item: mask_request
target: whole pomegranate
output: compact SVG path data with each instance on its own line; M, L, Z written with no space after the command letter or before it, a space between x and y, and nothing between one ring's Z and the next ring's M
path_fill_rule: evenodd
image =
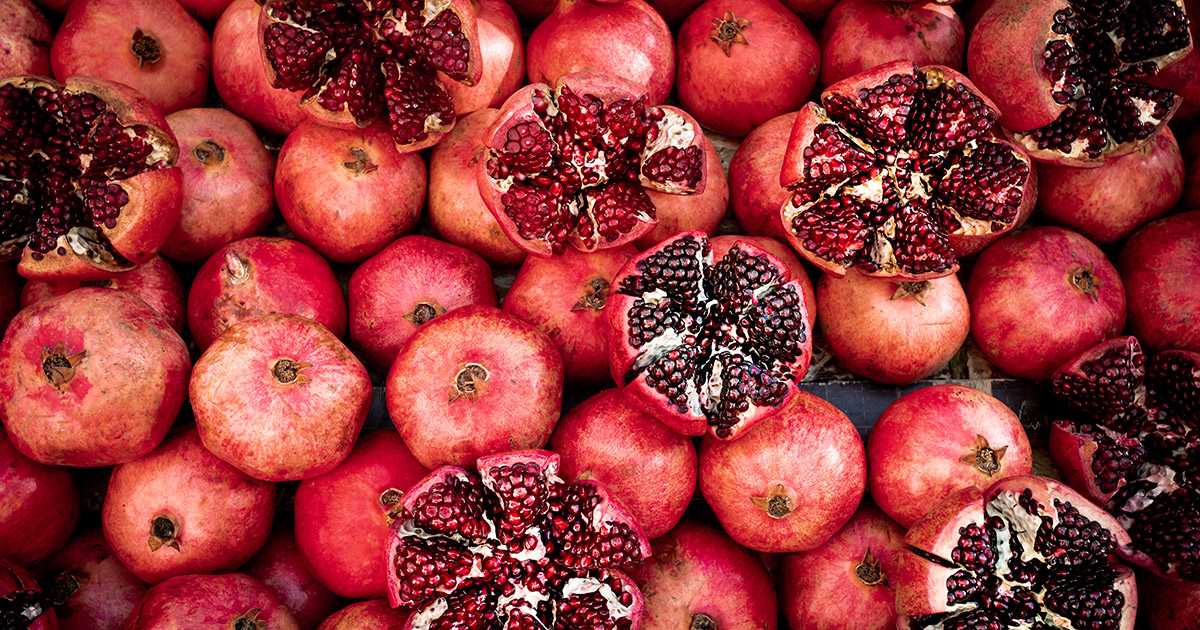
M127 623L124 630L171 630L187 628L229 628L236 630L252 628L266 630L301 630L295 618L272 592L259 581L242 573L231 573L220 575L185 575L174 577L152 588L148 591Z
M656 538L665 534L674 527L689 506L695 492L697 475L697 453L690 439L670 429L633 406L614 388L596 394L572 408L558 423L547 447L561 456L563 477L570 480L593 479L604 484L641 526L647 538Z
M183 177L184 199L180 219L160 251L169 258L186 263L201 263L222 246L233 241L261 233L275 217L275 197L272 186L276 164L250 123L227 110L212 108L199 108L177 111L166 118L181 147L180 165Z
M779 179L792 193L779 212L788 241L805 258L827 272L843 276L851 266L868 275L920 279L951 275L958 267L957 258L978 250L980 244L1022 224L1036 203L1036 174L1027 155L1017 146L989 135L1000 112L962 75L946 66L917 66L906 60L876 67L826 88L818 103L805 105L795 123Z
M406 609L393 609L387 599L376 599L352 604L342 609L325 619L316 630L404 630L411 612Z
M1038 227L1010 236L991 246L980 256L967 284L967 295L971 310L971 336L986 359L1001 370L1015 377L1038 380L1047 379L1060 364L1088 347L1119 334L1125 323L1126 296L1121 277L1101 250L1078 233L1055 227Z
M187 380L191 364L186 346L178 333L143 301L126 292L105 288L82 288L23 309L13 320L0 345L0 416L15 446L25 455L43 464L83 467L106 466L134 460L153 450L163 439L186 398Z
M402 514L393 527L387 549L389 602L414 609L406 627L411 629L491 623L499 627L637 628L644 610L641 592L623 571L650 556L650 546L637 523L600 483L590 480L567 482L558 476L558 456L550 451L522 450L481 457L475 466L478 475L456 466L439 467L409 490L401 500Z
M301 94L272 86L267 71L267 64L258 45L258 26L263 7L255 0L233 0L221 15L212 33L212 67L214 84L223 103L238 115L273 134L286 135L307 117L300 105Z
M597 251L589 254L569 249L560 256L552 258L529 257L522 266L504 300L502 309L541 330L555 345L563 359L565 380L568 385L594 386L611 384L612 380L609 370L609 342L604 311L609 299L612 281L622 267L638 253L632 244L617 248Z
M217 20L228 6L232 0L178 0L183 7L199 19L210 23Z
M921 281L897 282L887 278L873 278L851 270L840 279L825 273L817 284L817 298L820 305L820 332L829 350L840 366L857 375L892 385L905 385L926 378L940 370L959 350L968 337L971 313L966 296L957 277L953 275Z
M1200 352L1200 285L1196 282L1200 269L1200 211L1190 211L1155 221L1142 228L1127 241L1117 262L1128 294L1128 313L1130 329L1150 350L1183 349Z
M869 493L880 508L904 527L910 527L932 507L962 488L972 486L984 490L1003 477L1031 474L1032 454L1029 440L1018 416L999 400L978 390L958 385L937 385L920 389L903 396L888 406L873 425L866 444Z
M710 238L714 259L723 258L738 242L744 242L757 247L779 259L783 266L791 272L792 277L799 285L804 295L807 308L807 321L810 328L816 324L817 313L815 292L807 271L796 255L788 246L773 238L764 236L750 236L731 234L726 234Z
M190 380L190 399L200 437L209 451L252 477L267 481L291 481L312 477L335 469L350 453L367 416L372 396L372 385L366 369L343 343L317 322L296 315L277 314L247 319L226 330L197 360Z
M398 239L358 267L349 281L350 338L369 365L379 372L387 373L403 345L422 325L447 312L471 304L498 305L491 271L486 262L469 250L422 235L412 235Z
M676 81L680 103L704 127L720 133L741 137L762 123L783 113L800 109L816 83L821 66L821 53L814 38L800 19L777 0L708 0L688 16L679 31L677 45L678 62Z
M478 457L510 448L539 448L546 443L560 415L563 381L563 360L550 338L533 326L492 306L472 303L438 317L413 334L399 352L386 379L386 404L391 420L417 460L429 468L447 464L468 464Z
M1150 574L1138 574L1137 579L1139 605L1139 620L1145 620L1147 630L1174 630L1182 628L1196 627L1200 622L1200 583L1163 578Z
M94 76L129 86L143 95L164 114L187 108L202 107L206 101L210 66L211 44L208 33L176 0L73 0L54 39L50 52L54 76L61 82L74 75Z
M715 146L707 137L702 136L704 171L702 178L705 183L703 191L690 195L680 195L650 189L646 191L655 209L657 223L644 235L634 242L638 249L645 250L683 231L700 231L710 235L715 232L729 209L730 193L725 173Z
M54 611L45 595L31 575L24 569L8 560L0 557L0 621L5 627L23 630L58 630L59 626Z
M34 566L61 549L71 537L79 518L80 504L79 490L71 471L65 468L43 465L28 458L17 449L4 431L0 431L0 486L4 491L0 498L0 556L25 566Z
M251 560L241 567L240 571L262 582L295 617L300 630L315 630L324 619L345 603L316 579L307 567L303 556L298 550L293 532L294 524L288 520L284 522L277 521L270 537L260 551Z
M0 0L0 33L0 77L30 74L46 76L51 75L49 49L53 36L52 28L43 14L31 0Z
M121 630L149 587L126 568L113 553L98 527L81 533L56 555L39 568L49 591L49 599L56 613L60 630Z
M204 350L229 327L247 318L278 313L294 314L312 319L340 338L344 338L347 330L346 298L338 281L328 263L314 250L299 242L273 237L250 237L227 244L216 251L198 271L188 294L188 326L200 351Z
M802 390L778 413L754 425L735 441L723 441L705 435L699 453L699 488L727 533L737 542L753 550L774 553L800 551L816 548L824 543L848 521L861 500L866 485L866 462L861 438L847 416L827 402Z
M878 0L843 0L834 7L825 22L820 35L821 64L820 77L823 85L830 85L885 63L906 60L921 65L940 65L961 71L966 43L966 32L962 21L953 8L934 2L882 2Z
M868 501L864 501L848 522L824 544L813 549L785 555L779 580L781 605L790 627L814 630L892 630L897 627L894 585L903 544L904 530Z
M399 502L404 493L429 472L413 456L395 431L384 429L363 436L341 465L328 473L300 482L295 495L295 540L306 566L320 583L339 596L351 599L380 598L387 593L385 556L381 552L386 546L393 522L400 513Z
M783 163L792 130L798 117L798 112L790 112L775 117L755 127L738 147L729 164L729 174L728 181L733 214L746 234L768 236L782 240L786 238L786 233L780 220L779 209L789 200L789 192L780 182L779 165Z
M188 428L171 436L156 450L142 458L114 467L102 508L101 521L105 538L121 562L140 579L155 585L171 577L195 573L229 572L241 566L263 546L271 529L277 491L273 484L249 477L205 449L196 430Z
M775 588L761 560L753 553L737 544L718 528L691 520L683 520L674 529L652 542L654 553L644 564L633 571L632 576L642 591L645 602L645 610L641 625L641 630L677 630L681 628L750 629L775 630L778 616Z
M481 109L498 107L523 84L525 73L525 52L524 43L517 17L512 8L503 0L474 0L482 70L480 79L472 86L452 81L443 81L443 86L451 97L457 116L462 117Z

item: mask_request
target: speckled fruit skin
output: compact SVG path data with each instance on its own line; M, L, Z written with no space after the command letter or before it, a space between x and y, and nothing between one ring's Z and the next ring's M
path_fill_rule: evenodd
M702 231L709 235L713 234L725 216L729 207L730 193L723 167L713 144L705 137L702 142L705 162L704 190L698 194L688 195L669 194L647 188L646 191L655 207L658 222L644 235L635 241L636 246L643 251L682 231Z
M1137 579L1139 606L1139 620L1145 620L1147 630L1176 630L1200 627L1200 583L1161 577L1147 571L1138 573Z
M706 434L701 443L699 462L699 488L728 534L738 543L753 550L773 553L809 550L822 544L849 520L864 494L866 479L866 464L862 441L850 420L830 403L801 390L783 410L755 424L735 441L723 441ZM782 515L776 519L753 500L766 497L768 506Z
M769 236L781 240L786 237L779 214L780 209L790 196L788 190L779 184L779 166L784 160L792 129L798 116L799 112L789 112L768 120L754 129L739 146L729 165L729 184L733 213L746 234Z
M180 575L234 571L264 545L271 529L276 497L275 484L254 479L219 459L204 448L196 429L188 429L170 437L155 451L135 461L117 466L113 471L101 515L105 538L123 564L141 579L152 584ZM174 542L162 536L162 546L147 545L147 541L156 524L167 520L173 524Z
M66 468L44 465L30 459L18 451L4 431L0 429L0 488L5 489L0 495L0 556L25 566L33 566L49 557L65 545L76 527L79 515L79 491L72 472Z
M822 52L821 83L827 86L884 63L900 60L908 60L919 65L941 65L962 71L966 41L965 27L953 8L931 2L904 3L873 0L844 0L835 6L825 22L820 36L820 48Z
M770 237L761 236L732 235L728 234L710 238L714 260L720 259L738 242L746 242L756 246L777 257L791 272L791 279L795 280L801 285L805 298L805 302L808 307L808 323L810 328L814 326L818 315L816 304L816 295L807 271L792 249L780 241Z
M295 617L301 630L314 630L322 621L345 603L317 580L310 571L296 545L293 522L289 519L277 523L265 546L239 570L263 583Z
M178 576L150 589L127 624L126 630L190 630L204 628L260 628L264 630L301 630L296 619L272 593L260 581L241 573L231 573L220 575L190 575Z
M393 609L385 598L354 603L329 616L316 630L403 630L410 613L407 609Z
M296 544L313 575L335 594L350 599L386 597L386 545L402 494L429 472L412 455L395 431L384 429L363 436L349 456L339 467L323 475L302 481L297 488L295 500Z
M0 558L0 598L4 598L15 592L24 591L41 591L38 584L25 569L4 558ZM42 611L33 623L27 626L21 625L22 630L58 630L59 626L53 608L47 608Z
M500 107L507 98L523 84L525 72L525 54L524 43L517 17L512 8L503 0L475 0L478 40L481 53L482 77L472 87L443 77L443 86L452 98L455 112L460 118L483 108Z
M320 324L296 315L277 314L245 320L225 331L196 362L190 382L190 399L201 439L208 450L252 477L267 481L294 481L322 474L338 466L351 452L371 405L372 385L366 369L345 345Z
M60 630L120 630L150 586L139 579L122 564L105 541L99 527L84 532L77 536L55 556L39 567L45 587L51 592Z
M391 420L417 460L429 469L444 465L472 466L478 457L495 452L539 448L547 443L561 410L564 361L549 338L538 329L494 307L471 304L434 319L415 333L400 351L386 380L386 403Z
M1137 232L1126 243L1117 262L1128 293L1128 316L1130 331L1138 337L1147 352L1159 352L1166 349L1200 351L1200 282L1196 281L1200 273L1200 211L1191 211L1152 222Z
M0 76L12 76L30 74L49 76L51 72L50 65L49 48L53 38L53 31L47 19L31 0L0 0L0 33Z
M218 93L225 104L238 115L273 134L285 135L307 118L299 103L304 92L293 92L272 87L266 71L266 62L259 48L258 29L262 6L255 0L234 0L222 14L213 31L212 42L213 52L212 56L213 78Z
M43 464L83 467L104 466L131 461L153 450L162 440L186 398L186 384L191 365L186 346L178 333L143 301L126 292L105 288L82 288L24 309L13 319L0 345L0 415L14 444L25 455ZM46 371L45 362L57 366ZM62 381L58 386L48 376Z

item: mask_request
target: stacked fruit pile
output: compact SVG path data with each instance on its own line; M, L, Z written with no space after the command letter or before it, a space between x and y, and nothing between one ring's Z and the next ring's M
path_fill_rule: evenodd
M1200 0L66 0L0 0L0 620L0 630L741 630L745 629L1163 630L1200 624L1200 360L1200 52L1193 52ZM881 414L836 407L814 393L869 386L892 402ZM992 386L1023 382L1031 398L998 400ZM1050 410L1040 424L1025 405Z

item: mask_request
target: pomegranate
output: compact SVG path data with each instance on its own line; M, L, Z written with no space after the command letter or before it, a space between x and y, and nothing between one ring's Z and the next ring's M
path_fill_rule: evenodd
M755 554L738 545L717 528L690 520L684 520L667 534L653 540L654 555L631 573L645 597L645 611L640 630L677 630L681 628L742 629L776 630L778 616L775 589L763 564Z
M511 448L539 448L547 442L561 411L563 379L563 360L550 338L533 326L492 306L471 304L438 317L412 335L400 351L386 379L386 404L391 420L417 460L427 467L466 464L481 456Z
M398 239L357 268L349 282L350 337L368 364L386 374L407 340L423 325L439 315L469 304L498 305L491 271L486 262L469 250L421 235L412 235Z
M607 310L611 371L615 381L635 404L676 431L691 436L707 432L721 439L734 439L762 419L780 411L796 392L796 383L804 377L811 359L812 345L807 304L800 283L790 279L790 270L777 258L750 243L738 242L720 260L715 258L709 240L700 232L684 232L641 254L627 264L615 277Z
M179 276L169 262L159 256L155 256L145 263L127 272L101 279L89 280L66 279L60 280L32 280L26 283L20 295L20 306L24 308L83 287L97 287L117 289L128 292L139 298L148 305L178 333L182 334L186 323L184 287Z
M871 429L866 446L869 492L880 508L904 527L910 527L932 507L964 487L973 486L983 491L1001 478L1031 474L1032 454L1029 440L1018 416L1000 401L981 391L958 385L937 385L920 389L903 396L887 407Z
M0 417L18 450L31 459L44 464L84 467L106 466L134 460L153 450L163 439L186 398L190 360L186 346L178 334L144 302L129 293L107 288L82 288L25 308L14 318L0 345Z
M411 231L418 221L427 193L427 169L424 161L417 153L398 153L387 130L381 123L364 129L342 130L307 121L293 130L280 150L278 168L274 184L281 215L299 238L334 263L358 263L377 253L396 238Z
M799 284L804 295L807 308L807 321L810 328L815 325L817 313L815 292L807 271L796 255L788 246L773 238L762 236L749 236L728 234L710 238L710 242L712 246L714 259L723 258L738 242L744 242L755 246L778 258L785 268L789 270L793 279Z
M73 77L63 84L38 77L13 77L0 81L0 151L13 156L0 167L5 184L0 190L0 260L21 256L19 272L29 278L96 277L130 269L150 259L158 251L179 218L181 202L181 173L174 166L179 149L164 120L145 99L123 86L87 77ZM53 145L52 157L44 151Z
M689 16L680 28L677 45L678 62L676 81L680 103L704 127L720 133L743 137L760 124L783 113L799 109L805 102L816 83L821 66L821 53L814 38L800 19L776 0L708 0Z
M30 74L48 76L50 72L49 48L53 37L53 32L49 23L43 14L31 0L0 0L0 33L0 77Z
M779 210L788 200L789 192L780 184L779 169L784 159L791 133L799 114L794 111L768 120L752 130L738 147L730 162L728 180L733 213L746 234L768 236L782 240L786 238L786 233L780 221Z
M295 617L300 630L315 630L322 621L345 603L317 581L306 565L304 558L297 548L293 523L288 521L281 523L276 521L274 530L264 546L240 571L262 582Z
M435 144L455 125L455 106L437 73L470 86L482 77L481 53L475 11L468 0L415 0L408 2L367 3L354 1L266 0L259 34L273 86L303 93L301 102L308 115L326 124L347 128L368 126L377 119L388 128L397 149L409 153Z
M295 495L295 543L306 562L306 566L323 585L339 596L351 599L380 598L387 594L384 550L393 524L399 513L399 502L404 492L429 472L412 455L395 431L384 429L362 436L352 452L341 465L328 473L300 482Z
M716 149L707 137L701 136L703 149L704 171L702 178L705 183L703 191L692 195L680 195L647 189L650 201L654 207L657 220L651 230L635 241L636 246L643 251L683 231L700 231L710 235L714 233L725 216L729 207L730 192L723 167Z
M690 439L673 431L631 405L613 388L596 394L573 408L558 423L547 447L561 456L563 477L570 480L593 479L605 485L641 526L647 538L658 538L672 529L683 515L694 495L697 475L697 455Z
M277 314L247 319L226 330L204 353L195 364L190 383L190 399L200 436L207 450L252 477L267 481L293 481L319 475L336 468L350 453L367 416L372 396L372 384L366 370L345 345L319 323L296 315Z
M962 69L966 38L965 26L953 8L934 2L881 2L877 0L845 0L836 5L825 22L820 35L822 56L820 70L823 85L830 85L885 63L906 60L921 65L942 65L958 70Z
M609 343L604 311L608 301L612 282L617 272L638 253L632 244L588 254L574 250L565 251L561 256L553 258L530 257L525 261L506 295L502 309L541 330L555 345L563 359L565 379L568 385L601 386L612 383L609 367Z
M1192 122L1200 115L1200 54L1194 54L1194 49L1177 62L1161 70L1157 75L1148 76L1144 79L1151 85L1169 89L1182 98L1182 102L1176 111L1174 120ZM1200 3L1195 0L1184 0L1189 22L1190 36L1195 43L1197 32L1196 16L1200 15Z
M162 247L163 255L180 262L201 263L223 245L262 232L275 216L272 184L276 163L250 124L229 111L215 108L198 108L178 111L168 116L167 121L178 139L183 153L180 162L183 177L184 199L180 220Z
M812 630L894 630L897 618L893 585L903 544L904 530L873 505L865 501L846 524L824 544L812 550L785 555L782 564L780 600L790 628L804 628Z
M1139 610L1139 620L1145 620L1147 630L1172 630L1195 627L1200 623L1200 583L1162 578L1151 574L1138 574L1137 581L1140 605Z
M1040 217L1047 222L1075 230L1098 244L1108 244L1125 239L1140 226L1165 214L1177 204L1183 192L1185 177L1183 161L1177 141L1169 128L1165 127L1155 137L1133 153L1108 159L1097 168L1084 169L1047 163L1038 165L1039 182L1038 209Z
M256 579L241 573L231 573L222 575L186 575L174 577L150 589L140 603L126 625L124 630L171 630L187 628L211 628L226 627L236 630L251 628L266 630L300 630L295 618L271 591Z
M866 464L862 441L850 420L831 404L806 392L799 392L782 411L755 425L736 441L721 441L707 435L702 441L699 456L699 488L727 533L738 543L757 551L776 553L808 550L821 546L849 520L861 500L866 485Z
M894 580L897 610L902 616L898 628L920 629L1046 627L1078 630L1098 628L1132 630L1137 604L1134 576L1128 567L1113 561L1114 551L1129 543L1129 536L1114 519L1067 486L1044 477L1018 476L1002 479L983 492L974 487L965 488L938 505L908 531Z
M3 558L0 558L0 622L4 627L22 630L58 630L59 626L54 611L47 598L31 575L24 569Z
M516 14L504 0L474 0L480 50L481 78L473 86L451 81L444 81L443 86L450 95L457 115L461 117L481 109L498 107L523 84L525 72L525 53L523 40Z
M843 368L857 375L891 385L906 385L928 377L941 369L959 350L968 337L971 313L963 288L955 275L912 282L896 282L891 279L868 277L852 270L840 279L824 273L817 286L820 309L820 332L831 354Z
M196 430L188 428L171 436L155 451L141 458L114 468L102 509L101 521L105 538L120 561L140 579L155 585L171 577L195 573L212 573L233 571L258 552L268 538L275 509L276 489L274 485L248 476L222 461L205 449Z
M33 461L19 452L6 433L0 429L0 487L5 489L0 498L0 556L25 566L32 566L41 562L66 545L76 527L79 516L79 490L70 469L48 466Z
M524 87L507 100L491 129L485 133L486 156L478 160L478 185L485 202L511 241L532 254L544 256L563 253L567 244L584 251L621 246L646 234L656 221L655 208L646 188L673 194L703 193L705 168L700 128L691 117L677 108L650 106L631 84L610 74L582 73L563 76L554 87L539 83Z
M1130 329L1153 353L1168 349L1182 349L1200 352L1200 285L1196 282L1200 269L1200 211L1191 211L1155 221L1142 228L1127 241L1118 260L1118 267L1128 292L1128 313Z
M22 280L17 272L17 266L13 263L0 261L0 336L2 336L11 320L22 307L21 301L22 289Z
M211 43L206 30L176 0L73 0L54 39L50 52L54 77L62 81L73 75L88 75L127 85L140 93L164 114L187 108L201 107L206 102L210 67Z
M49 590L49 599L58 618L60 630L120 630L150 586L140 580L121 564L104 539L100 528L93 528L79 535L42 567L43 582Z
M433 228L442 239L468 249L493 264L502 267L518 267L526 256L526 252L510 240L484 202L477 184L476 167L485 149L484 135L500 112L495 109L482 109L459 120L456 126L432 152L429 165L428 215Z
M403 630L410 614L406 609L392 609L387 599L376 599L354 603L340 610L323 621L317 630Z
M212 40L213 52L212 59L213 79L220 98L232 111L270 133L286 135L306 117L300 105L300 94L271 86L267 70L267 64L258 46L258 26L262 8L256 0L234 0L222 14L213 31Z
M210 23L216 21L226 9L232 0L178 0L183 7L199 19Z
M343 339L347 328L346 302L341 286L329 265L317 252L299 242L273 237L251 237L227 244L216 251L199 270L191 286L188 297L188 325L200 350L204 350L229 327L247 318L277 313L295 314L312 319Z
M853 266L866 275L921 279L950 275L958 268L957 258L979 249L977 242L1011 230L1025 221L1036 200L1036 174L1027 155L1017 146L988 136L998 114L994 105L978 94L970 81L952 69L941 66L918 67L906 60L885 64L827 87L819 103L805 105L795 123L779 181L792 191L780 214L789 243L802 255L823 270L840 276Z
M704 2L704 0L646 0L649 5L656 10L665 21L673 27L678 25L684 21L694 10Z
M1182 0L1156 0L1152 2L1091 2L1087 0L995 0L974 27L967 55L969 74L982 91L998 104L1010 137L1028 150L1033 159L1080 166L1098 165L1104 158L1134 152L1168 121L1181 100L1170 91L1140 82L1139 77L1154 74L1187 54L1192 47Z
M643 0L628 0L616 3L593 0L559 0L553 13L537 24L527 43L527 75L530 83L555 84L562 76L582 71L593 71L620 76L635 85L635 93L647 95L647 105L654 106L662 104L671 92L675 71L675 49L671 32L660 15Z
M558 476L559 458L552 452L524 450L481 457L477 464L478 476L453 465L436 469L406 493L401 502L402 516L394 525L388 547L388 597L392 605L412 607L414 611L405 626L406 630L419 630L480 623L513 628L637 628L644 609L638 586L622 571L650 556L650 546L638 525L602 484L591 480L566 482Z

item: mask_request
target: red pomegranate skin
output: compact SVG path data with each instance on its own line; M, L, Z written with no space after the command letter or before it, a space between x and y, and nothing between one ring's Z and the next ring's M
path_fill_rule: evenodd
M282 603L260 581L241 573L230 573L221 575L185 575L172 578L150 589L127 624L124 630L197 630L203 628L254 628L258 630L300 630L297 621Z
M206 100L210 72L211 42L205 29L176 0L73 0L51 47L51 63L55 79L62 81L72 75L87 75L124 84L140 92L164 114L187 108L202 107ZM150 37L158 44L159 58L155 61L147 54L140 57L134 51L134 42L141 37Z
M315 320L340 338L345 338L347 327L346 300L339 283L328 263L314 250L300 242L274 237L251 237L228 244L215 252L198 271L188 294L188 325L199 349L203 351L225 330L243 319L276 313L294 314Z
M601 482L641 526L647 538L653 539L665 534L677 524L693 498L697 479L697 453L690 439L672 430L627 402L617 389L608 389L595 395L571 409L558 423L547 447L561 456L562 476L569 482L584 478Z
M338 596L350 599L386 597L386 546L402 493L430 472L413 457L403 441L395 431L384 429L363 436L349 456L339 467L323 475L302 481L297 488L295 500L295 533L296 545L313 575L326 587Z
M1190 211L1152 222L1137 232L1126 242L1117 263L1128 293L1128 315L1131 332L1139 339L1147 352L1155 353L1168 349L1200 351L1200 278L1200 211Z
M540 330L497 308L484 305L468 305L436 318L413 335L400 351L386 379L386 405L393 423L417 460L430 469L443 465L472 466L479 456L503 451L541 448L547 442L560 415L563 389L563 360L553 342Z
M231 2L231 0L178 0L181 5L200 20L211 23L219 18Z
M317 580L306 565L303 555L298 550L294 534L294 524L289 520L276 523L273 531L265 546L239 570L263 583L294 616L301 630L315 630L322 621L345 603Z
M403 630L410 614L407 609L393 609L386 599L376 599L354 603L331 615L321 623L317 630Z
M822 53L821 80L824 85L829 85L884 63L900 60L908 60L919 65L942 65L961 71L966 41L965 27L953 8L932 2L903 3L872 0L843 0L833 8L822 28L820 43Z
M53 38L53 31L47 19L31 0L0 0L0 76L4 77L28 74L49 76L51 72L50 65L49 48Z
M1114 243L1127 237L1139 227L1163 215L1176 206L1183 193L1185 179L1184 164L1175 136L1167 126L1136 152L1105 160L1098 168L1079 168L1039 162L1038 213L1045 222L1075 230L1098 244Z
M78 522L80 507L79 491L72 472L67 468L43 465L30 459L18 451L5 431L0 431L0 499L0 556L24 566L33 566L43 561L67 544Z
M256 0L233 0L221 15L213 31L212 40L213 51L212 62L214 84L221 99L232 111L268 132L279 135L286 135L307 117L299 104L302 93L271 87L258 38L258 28L261 6Z
M729 164L729 182L732 211L746 234L767 236L781 240L786 238L780 217L780 209L789 198L789 191L780 184L779 168L783 161L792 131L799 112L789 112L768 120L752 130L738 148Z
M215 573L235 570L261 549L270 533L276 498L275 484L254 479L221 460L204 448L196 430L190 428L170 437L155 451L135 461L117 466L113 471L102 510L101 521L105 538L123 564L139 578L155 585L171 577L196 573ZM160 527L165 527L167 534L159 535Z
M20 297L21 308L24 308L83 287L101 287L121 290L133 294L148 305L178 333L182 334L186 324L185 301L185 291L181 279L169 262L160 256L156 256L148 262L138 266L130 271L99 280L31 280L26 283Z
M1056 227L1037 227L1007 237L993 244L981 254L967 284L967 295L972 311L971 336L985 357L998 368L1015 377L1037 380L1047 379L1058 366L1092 346L1121 332L1125 323L1126 296L1121 278L1102 251L1079 233Z
M7 329L9 323L19 310L24 306L21 301L23 279L18 275L16 264L11 262L0 263L0 337L4 336L3 331Z
M820 309L820 331L831 353L841 366L856 375L892 385L904 385L926 378L941 369L957 352L968 337L970 324L970 309L960 281L953 275L931 280L914 294L903 294L904 286L887 278L872 278L851 270L841 279L824 273L816 286Z
M1200 583L1161 577L1148 571L1137 573L1138 598L1139 602L1138 619L1144 621L1148 630L1179 630L1200 627Z
M281 149L274 186L281 214L300 240L314 248L330 261L340 263L358 263L373 255L398 237L411 231L418 220L426 198L428 178L424 160L418 154L397 152L390 131L383 123L345 131L307 120L291 132Z
M191 365L187 349L178 333L144 302L126 292L105 288L82 288L26 308L13 319L0 346L0 415L14 444L22 453L40 463L81 467L105 466L131 461L153 450L163 439L186 398L186 384Z
M887 577L897 575L899 555L903 547L904 530L868 501L864 501L849 522L824 544L812 550L788 554L783 557L780 580L780 604L790 627L814 630L891 630L897 627L894 592L887 582Z
M80 534L56 555L40 567L42 582L50 592L60 630L120 630L150 586L139 579L120 562L106 542L100 529L94 528Z
M491 269L485 261L468 249L421 235L410 235L397 240L358 267L349 281L350 338L369 365L379 372L387 372L407 340L433 315L439 315L470 304L498 305Z
M713 144L705 136L702 143L704 147L705 185L703 192L691 195L678 195L645 189L655 207L658 221L647 234L634 241L639 250L645 250L680 232L697 230L712 235L728 211L730 195L729 188L719 157Z
M476 0L478 38L481 54L482 78L471 87L444 77L442 84L453 100L455 113L460 117L485 108L497 108L523 84L525 72L525 50L519 22L512 8L503 0Z
M754 425L734 441L719 440L708 434L702 439L699 458L699 489L726 531L736 542L753 550L773 553L809 550L822 544L848 521L861 500L866 485L866 465L862 441L850 420L830 403L801 390L784 409Z
M682 107L707 129L742 138L760 124L783 113L799 109L806 101L817 81L821 68L821 54L816 41L801 20L777 0L708 0L692 13L680 28L677 41L678 59L676 85ZM721 41L711 36L722 22L740 24L736 20L748 20L749 24L740 27L741 40ZM732 13L735 20L725 20L727 13Z
M815 325L818 314L816 295L807 271L792 249L782 242L768 236L722 235L710 239L715 260L721 259L737 242L746 242L754 245L777 257L791 271L791 279L796 280L800 285L805 297L805 302L808 307L808 322L810 329Z
M26 591L41 591L38 584L24 568L0 557L0 598L4 598L15 592ZM59 626L53 608L48 607L37 616L35 621L27 626L19 626L24 630L58 630Z

